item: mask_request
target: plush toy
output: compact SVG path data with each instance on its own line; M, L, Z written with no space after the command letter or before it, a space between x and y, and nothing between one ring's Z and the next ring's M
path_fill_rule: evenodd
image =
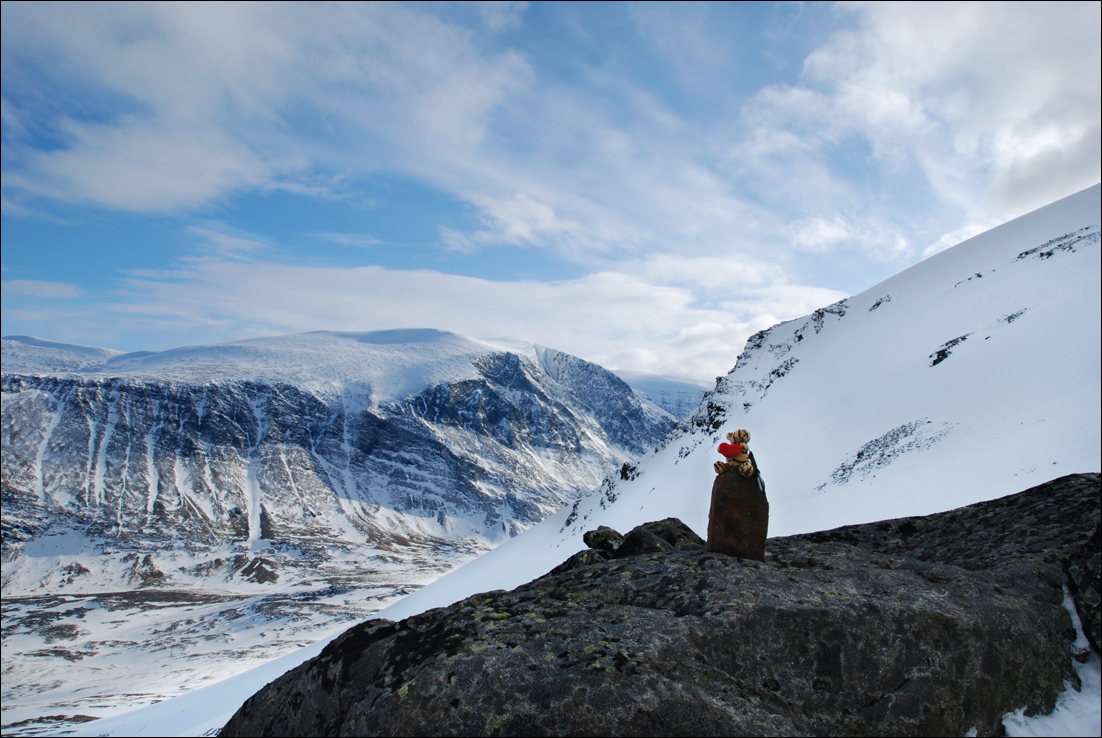
M737 470L743 477L748 477L754 474L754 465L750 458L748 443L751 435L744 428L734 432L728 433L726 437L729 443L721 443L718 448L719 453L725 457L726 462L715 462L714 468L718 475L728 470Z
M749 434L745 429L727 434L728 443L721 444L718 449L727 461L715 463L717 475L713 481L706 550L764 562L767 535L769 506L760 470L754 457L748 448Z

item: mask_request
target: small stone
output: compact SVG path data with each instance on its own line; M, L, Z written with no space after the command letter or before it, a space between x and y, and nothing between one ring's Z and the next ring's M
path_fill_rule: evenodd
M611 556L624 540L623 536L615 530L609 527L601 525L596 530L588 531L583 535L583 541L589 548L603 551Z
M641 527L658 536L679 550L697 550L705 546L705 541L679 519L670 517L660 521L644 523Z
M678 550L669 543L642 526L638 526L630 531L624 538L623 542L617 549L612 557L617 559L651 553L672 552Z

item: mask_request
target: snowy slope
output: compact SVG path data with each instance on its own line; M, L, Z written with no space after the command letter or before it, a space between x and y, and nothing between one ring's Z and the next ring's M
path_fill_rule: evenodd
M495 549L377 613L395 621L485 590L514 587L545 573L582 547L581 534L604 524L623 532L642 522L675 516L704 534L717 445L727 431L748 428L771 502L770 534L785 535L902 516L927 514L1009 494L1069 473L1102 469L1100 326L1100 186L1096 186L959 244L854 297L758 334L749 341L733 370L663 444L639 462L633 480L610 476L598 490ZM216 723L209 710L185 725L173 701L90 726L88 734L162 729L170 719L177 734L196 734L203 722ZM230 714L242 699L271 678L272 669L239 675L211 708ZM1097 725L1097 663L1086 696ZM316 647L278 665L283 671L317 652ZM1061 728L1039 727L1039 734L1060 734Z
M44 373L76 371L86 367L103 365L112 358L123 354L114 350L53 342L28 336L6 336L1 341L3 362L2 371L20 373Z

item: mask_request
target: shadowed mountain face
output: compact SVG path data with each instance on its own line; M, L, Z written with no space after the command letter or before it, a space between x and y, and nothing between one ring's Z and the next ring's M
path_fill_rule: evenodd
M267 541L313 546L326 542L361 543L388 550L415 541L477 538L491 543L514 535L595 485L613 467L652 446L673 424L642 404L622 381L599 367L552 350L531 347L527 354L488 350L460 361L446 356L456 367L429 369L449 378L379 402L369 381L323 387L244 375L200 383L161 367L110 375L104 366L79 374L5 374L3 380L5 546L30 540L61 520L84 527L86 533L153 549L179 541L208 546L233 541L252 546ZM368 353L377 342L357 341L356 351ZM378 371L367 380L382 385Z
M765 564L708 552L673 520L640 526L619 547L637 541L627 554L606 545L578 553L551 573L509 592L489 592L397 623L381 619L365 622L336 639L316 658L292 670L249 699L221 735L654 735L887 735L1002 734L1002 715L1025 705L1029 711L1050 710L1065 681L1078 682L1070 661L1074 632L1062 586L1070 583L1086 622L1099 593L1082 591L1065 573L1071 560L1098 558L1099 474L1069 476L1010 497L927 517L893 520L770 541Z

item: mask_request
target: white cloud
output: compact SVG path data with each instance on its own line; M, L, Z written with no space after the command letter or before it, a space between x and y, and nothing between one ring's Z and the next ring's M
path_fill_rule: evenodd
M809 83L825 86L830 95L829 127L858 132L870 141L876 156L891 160L913 160L928 173L940 197L965 203L973 214L996 207L1010 217L1089 186L1099 179L1098 139L1102 107L1100 96L1099 42L1100 12L1099 3L961 3L856 3L846 5L858 16L859 28L841 32L809 56L804 70ZM1037 179L1059 181L1056 192L1051 185L1038 187ZM1014 176L1027 169L1032 177Z
M5 297L28 297L44 299L66 299L79 297L83 295L83 290L72 284L59 282L35 280L2 280L0 286Z
M790 228L792 245L797 250L812 253L827 253L843 249L858 250L870 255L885 259L891 259L906 254L909 246L907 239L896 226L879 222L875 219L867 217L860 222L841 214L836 214L828 220L820 217L805 218L795 222Z
M784 39L794 28L803 15L804 9L804 1L780 0L774 3L765 30L765 35L772 40Z
M72 148L39 153L36 157L36 168L40 178L36 184L25 178L17 180L29 189L61 198L95 202L109 207L154 212L178 210L204 204L214 197L262 185L271 177L271 171L258 157L217 130L171 129L150 126L142 121L130 121L120 126L69 123L65 126L72 139Z
M236 193L280 189L317 197L350 198L358 182L380 172L406 177L470 206L475 226L439 225L440 240L456 253L510 246L547 249L591 272L566 283L492 282L431 272L280 265L256 259L263 250L289 260L291 251L218 223L191 228L212 256L178 267L130 275L130 297L114 307L130 323L203 342L214 336L188 326L212 326L220 338L322 328L360 329L420 325L535 340L626 368L706 377L726 370L747 335L772 321L799 316L843 296L830 287L850 282L826 271L798 281L790 275L802 262L829 269L835 256L880 260L863 274L889 275L913 260L1014 215L1098 181L1100 164L1098 4L844 4L834 14L839 26L808 56L801 75L759 90L745 105L725 81L737 71L728 30L707 7L635 8L632 24L643 43L569 58L567 77L493 34L520 27L525 5L276 4L51 5L3 4L4 212L24 214L37 196L125 210L160 213L222 204ZM684 84L671 93L618 68L616 54L641 47ZM788 3L771 16L767 36L797 35L809 11ZM372 236L325 232L312 234L339 244L371 245Z
M671 254L652 254L640 259L623 263L625 270L650 283L657 284L678 285L692 288L695 294L715 291L721 294L730 294L782 283L785 277L783 271L775 265L764 262L750 254L740 254L733 250L730 254L723 256L690 257Z
M762 88L742 111L743 132L731 138L725 165L748 181L766 208L788 218L787 237L791 248L828 257L846 251L901 266L950 246L969 235L1097 183L1102 172L1098 3L844 3L834 7L844 24L808 56L799 79Z
M320 170L368 170L376 166L416 167L417 158L454 158L483 139L487 115L507 91L523 81L527 68L515 54L479 55L468 30L448 25L428 13L393 4L323 5L184 4L154 4L33 6L3 5L3 49L5 73L4 125L12 140L6 148L4 188L50 197L83 201L123 210L162 212L195 207L243 190L290 187ZM484 9L489 25L507 26L518 9ZM50 134L60 145L36 149L28 132Z
M351 233L324 232L310 234L315 237L345 246L367 247L376 245L382 242L378 239L365 234Z
M357 331L400 327L432 327L475 336L510 337L551 346L608 366L707 380L727 372L750 334L777 320L794 318L841 296L831 291L792 285L763 284L739 293L739 299L713 307L700 306L689 289L646 279L637 273L601 272L559 282L493 281L423 270L393 270L377 267L346 269L203 257L157 273L135 273L126 280L119 300L106 308L117 328L131 324L146 330L155 327L166 346L186 343L197 326L221 340L322 329Z
M273 250L272 246L257 238L248 234L236 234L224 224L218 223L213 223L206 227L200 226L192 226L187 228L188 232L197 237L206 245L211 246L216 253L226 257L240 257L247 254Z
M840 216L836 215L829 221L819 217L805 219L795 224L793 243L797 248L812 252L823 252L832 250L840 243L854 238L855 232L850 223Z
M551 248L566 259L589 262L672 246L707 254L719 240L759 227L769 216L755 213L726 181L697 158L707 150L707 140L648 91L598 68L583 68L583 84L567 87L536 73L516 50L488 51L476 31L436 16L427 8L389 4L343 6L141 6L122 11L74 6L53 14L5 6L5 58L24 61L44 47L58 58L47 76L76 102L114 98L111 115L75 120L33 96L21 95L18 116L63 132L62 145L48 151L10 145L4 183L7 197L30 194L148 212L193 208L242 192L278 188L324 195L351 186L353 176L319 189L312 184L323 173L400 172L473 204L484 226L470 230L441 227L444 245L460 251L505 244ZM522 6L483 8L490 28L514 26ZM76 78L87 94L64 88Z
M1027 212L1067 195L1070 187L1088 186L1099 181L1099 163L1102 159L1102 126L1096 121L1090 126L1084 126L1076 130L1069 127L1062 131L1045 132L1037 137L1045 142L1040 145L1015 147L1016 141L1009 141L1004 144L1008 154L998 168L994 184L995 200L1011 213Z
M428 7L396 5L121 5L4 5L6 189L142 211L187 209L236 192L274 187L297 188L317 172L394 170L412 174L457 196L473 191L498 203L531 200L552 210L558 220L601 237L582 239L587 248L626 236L630 244L659 243L691 224L691 241L713 238L724 223L742 222L752 209L831 222L842 199L876 211L868 183L858 195L850 168L920 169L940 199L978 219L998 206L1009 216L1098 180L1099 96L1098 3L1028 4L842 4L838 16L845 25L808 56L800 83L768 86L744 109L741 126L680 116L655 94L604 68L580 65L581 81L568 87L533 68L522 53L486 43L481 31L519 27L525 3L470 5L481 21L475 27ZM738 66L720 11L714 8L646 5L629 10L640 36L661 60L676 67L689 95L701 94L684 80L722 80ZM804 14L800 4L787 4L771 14L766 34L791 33ZM858 139L868 145L869 161L832 161L829 150ZM510 238L509 230L492 229L473 234L444 231L452 245ZM30 147L27 132L58 135L61 145L43 151ZM29 94L25 86L45 81L58 96ZM707 94L722 111L725 89L709 84ZM725 165L715 165L715 147L730 153ZM518 243L531 242L522 226Z
M717 84L722 84L722 77L731 66L737 51L725 35L715 33L716 8L704 3L664 2L633 3L629 8L629 13L639 33L645 41L659 52L666 67L675 70L681 84L690 89L700 90L715 89Z
M465 198L480 209L480 219L487 227L482 230L467 233L440 226L441 238L451 250L464 252L473 251L482 246L499 245L543 245L550 239L571 240L582 230L578 224L565 221L556 215L552 207L523 193L516 193L508 197L494 197L481 193L468 193Z
M515 28L520 26L522 13L528 6L528 2L516 2L509 0L501 0L499 1L491 1L475 2L474 6L481 16L485 24L492 30L497 31Z

